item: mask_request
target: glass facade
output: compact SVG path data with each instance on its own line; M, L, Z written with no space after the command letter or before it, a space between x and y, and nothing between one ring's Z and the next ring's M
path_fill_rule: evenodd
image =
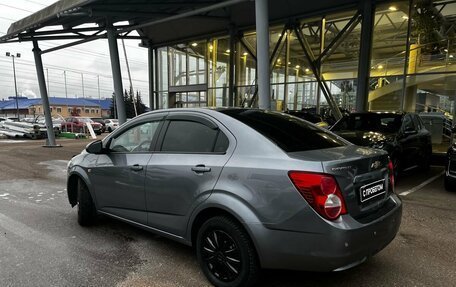
M306 108L328 108L328 102L317 80L318 74L338 106L348 111L355 111L357 97L367 97L369 111L442 112L448 121L452 121L455 110L456 85L453 80L456 76L456 2L440 0L406 0L386 2L376 5L371 50L370 69L369 95L357 95L359 62L362 24L360 12L351 10L302 19L292 26L285 24L270 26L270 55L272 108L279 110L300 110ZM157 76L156 92L159 98L159 107L234 106L257 107L256 70L256 31L242 31L243 37L220 37L188 42L158 49L156 54ZM310 58L306 56L305 49Z

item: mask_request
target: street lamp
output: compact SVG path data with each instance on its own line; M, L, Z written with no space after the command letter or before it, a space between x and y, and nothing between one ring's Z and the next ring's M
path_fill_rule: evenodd
M17 84L16 79L15 62L15 57L20 58L21 54L20 53L16 53L16 55L9 53L11 52L6 52L6 56L12 58L13 66L14 84L15 88L16 102L16 116L18 120L19 118L19 112L18 99Z

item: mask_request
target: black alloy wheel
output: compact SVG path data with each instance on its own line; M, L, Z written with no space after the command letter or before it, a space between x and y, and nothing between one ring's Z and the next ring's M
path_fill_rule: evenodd
M242 265L240 251L232 237L222 230L212 230L204 234L202 250L203 259L212 274L220 280L225 282L229 282L235 280L241 271Z
M221 216L212 218L205 222L199 230L197 238L197 254L198 260L203 271L210 282L216 286L228 287L229 286L252 286L256 281L259 270L259 265L254 247L247 234L239 224L231 218Z

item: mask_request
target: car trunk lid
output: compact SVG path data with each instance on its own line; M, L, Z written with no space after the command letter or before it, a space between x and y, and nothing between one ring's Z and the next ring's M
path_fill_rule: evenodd
M389 161L387 153L383 151L354 145L346 146L328 149L311 151L289 153L289 156L294 158L313 161L317 160L321 162L323 173L333 175L340 188L342 194L344 198L348 213L356 219L365 217L377 212L383 207L392 191L389 181L388 163Z

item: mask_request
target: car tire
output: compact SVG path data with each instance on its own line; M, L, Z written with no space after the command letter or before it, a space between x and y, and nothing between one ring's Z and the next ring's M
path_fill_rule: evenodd
M422 161L421 161L419 166L421 170L425 171L429 171L430 170L431 160L432 153L432 149L431 147L431 152L427 151L425 155L423 155L423 157Z
M78 223L82 226L89 226L94 224L96 219L97 214L94 202L90 193L85 183L81 180L78 181L77 199L78 219Z
M198 261L206 277L213 285L222 287L243 286L252 286L257 280L260 269L256 251L247 233L239 223L228 217L222 216L218 216L209 219L202 225L197 234L196 249Z
M110 127L108 127L108 132L111 133L112 132L112 128Z
M456 191L456 185L454 180L445 175L444 178L444 184L445 190L452 192Z

